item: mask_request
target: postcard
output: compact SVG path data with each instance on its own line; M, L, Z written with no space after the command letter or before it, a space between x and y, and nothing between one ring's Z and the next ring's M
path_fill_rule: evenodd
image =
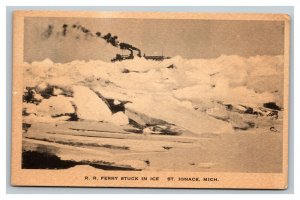
M17 186L117 187L154 188L223 188L246 189L286 189L288 185L288 127L290 20L289 15L277 14L190 13L144 12L98 12L76 11L23 11L14 12L13 29L13 92L11 185Z

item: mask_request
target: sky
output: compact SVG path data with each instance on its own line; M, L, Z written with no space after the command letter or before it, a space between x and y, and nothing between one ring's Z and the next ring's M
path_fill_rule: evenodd
M107 61L120 51L96 37L86 37L83 33L77 32L70 27L74 24L81 25L88 29L93 33L100 32L104 35L109 32L113 35L117 35L119 41L128 43L140 49L144 53L148 55L163 55L172 57L177 55L187 58L216 58L223 54L230 55L237 55L245 57L260 55L278 55L283 54L284 44L284 22L233 20L229 21L215 20L175 19L128 19L74 18L42 17L26 17L24 25L24 62L40 61L48 58L55 62L65 63L74 60L102 60ZM63 24L68 24L68 31L66 37L62 36ZM46 35L49 25L52 27L51 34Z

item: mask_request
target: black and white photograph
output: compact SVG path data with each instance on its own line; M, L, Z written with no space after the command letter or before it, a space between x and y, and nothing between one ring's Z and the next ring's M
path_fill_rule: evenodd
M21 131L14 135L20 142L20 170L29 170L43 173L47 171L54 173L92 171L96 174L115 173L182 173L175 179L188 187L189 181L221 181L217 173L244 174L286 174L287 136L288 54L287 50L289 18L285 15L255 16L238 17L199 15L160 15L150 14L128 15L100 14L97 18L76 14L61 16L49 13L42 16L28 14L22 17L22 39L22 48L15 47L14 51L22 54L17 65L21 79L15 83L22 96L18 98L19 110ZM186 172L192 174L215 173L214 178L184 176Z

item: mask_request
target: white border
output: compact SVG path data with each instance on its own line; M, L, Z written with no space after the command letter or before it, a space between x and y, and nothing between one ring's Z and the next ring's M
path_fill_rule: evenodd
M300 69L299 52L299 39L296 37L300 35L299 27L300 15L300 8L296 0L263 0L252 0L247 2L240 0L211 0L202 2L193 0L139 0L112 0L108 1L100 0L0 0L0 23L2 27L0 33L0 60L1 64L0 71L0 94L6 94L6 40L6 18L6 6L145 6L149 5L154 6L295 6L294 19L294 37L294 53L295 57L294 62L294 74L290 74L294 77L294 115L295 125L294 130L295 134L294 138L295 142L295 160L294 158L295 166L295 195L290 195L286 194L282 195L266 195L264 194L252 196L254 195L213 195L209 194L201 195L202 199L216 199L221 198L224 200L228 199L232 200L237 199L273 199L300 199L299 191L299 183L298 179L299 173L296 169L299 169L299 157L297 160L297 152L299 152L300 144L299 145L300 139L298 135L300 132L300 110L299 106L300 98L300 90L296 87L300 85ZM1 105L0 110L0 117L1 137L0 141L1 153L0 157L1 163L0 162L1 176L0 199L33 199L44 200L62 197L62 195L7 195L5 178L6 174L6 143L5 133L6 131L6 98L1 96L0 101ZM130 199L130 200L143 198L148 199L158 198L159 197L166 198L162 195L156 196L148 195L143 197L134 195L126 196L125 195L113 196L119 199ZM68 198L74 200L78 199L95 197L98 195L92 195L89 197L84 197L81 195L75 194L77 195L68 195ZM167 198L178 199L185 198L180 195L167 196ZM97 197L110 199L113 197L109 196ZM193 195L187 198L197 197Z
M68 0L45 0L41 1L33 0L3 0L5 5L10 6L70 6L292 6L296 4L297 0L271 0L273 1L253 0L247 2L239 0L227 0L226 2L223 0L214 0L204 1L186 0L182 1L182 0L137 0L104 0L100 1L96 0L72 0L72 3Z

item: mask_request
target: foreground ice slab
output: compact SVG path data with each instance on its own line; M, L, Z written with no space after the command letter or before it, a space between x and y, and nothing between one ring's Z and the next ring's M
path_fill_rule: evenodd
M77 108L77 114L80 119L90 120L99 121L108 121L111 117L112 114L110 110L106 104L92 91L88 88L83 86L75 86L73 87L74 95L74 102Z
M232 132L233 130L230 124L226 122L211 117L204 113L194 110L190 104L177 100L168 95L157 94L157 95L150 96L150 95L144 98L139 98L133 103L126 104L126 108L149 116L154 118L163 120L169 123L174 124L190 131L197 134L208 133L225 133Z

